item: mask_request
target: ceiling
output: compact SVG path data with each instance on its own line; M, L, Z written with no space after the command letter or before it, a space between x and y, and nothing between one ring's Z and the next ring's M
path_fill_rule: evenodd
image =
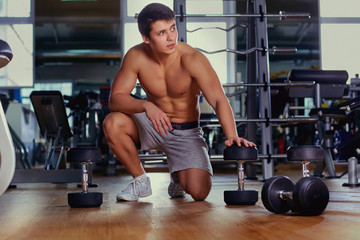
M120 4L119 0L82 1L77 2L56 0L35 0L35 37L37 60L49 61L53 57L57 60L71 60L76 54L79 59L82 55L85 59L80 60L97 60L105 58L119 57L120 35ZM79 51L72 53L71 50L91 50L91 55L85 51ZM110 50L116 49L115 53Z
M35 0L35 43L36 81L51 80L57 81L70 80L79 82L96 84L109 82L115 75L119 66L122 54L120 50L121 41L120 20L120 0L75 1L53 0ZM268 26L269 46L284 47L298 47L298 55L272 56L272 60L280 60L298 58L307 59L318 58L319 41L318 32L318 0L267 0L267 13L276 13L280 11L295 12L309 12L312 17L311 19L290 19L282 21L275 19L268 19ZM239 30L238 37L238 47L243 50L246 46L246 39L245 30ZM237 1L237 13L246 13L246 1Z

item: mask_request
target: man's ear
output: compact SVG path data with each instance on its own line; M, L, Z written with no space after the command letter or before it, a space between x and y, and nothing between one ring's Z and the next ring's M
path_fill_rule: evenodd
M146 44L149 44L150 42L149 38L144 35L142 35L143 42Z

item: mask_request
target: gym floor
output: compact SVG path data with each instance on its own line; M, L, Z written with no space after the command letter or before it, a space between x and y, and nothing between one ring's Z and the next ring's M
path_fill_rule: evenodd
M360 239L360 231L357 224L360 224L360 188L352 188L342 187L343 182L347 182L347 175L334 179L324 179L330 191L330 202L321 216L298 216L290 213L284 214L274 214L266 210L261 201L260 194L263 183L259 174L259 180L245 181L245 190L259 190L259 201L253 206L227 206L222 199L224 190L237 190L237 178L235 168L214 168L213 189L205 202L194 202L189 195L184 199L169 199L167 192L169 176L165 169L159 170L148 168L148 174L152 182L153 195L135 202L116 202L116 195L132 178L123 170L118 170L118 176L104 176L101 171L95 172L94 181L99 187L88 190L93 192L97 191L103 193L103 205L99 208L77 209L67 206L67 193L80 191L75 183L68 184L34 183L18 184L16 188L7 190L0 198L0 239L38 239L157 239L194 239L198 240L205 239L277 239L318 239L336 240ZM301 166L294 165L278 164L274 175L287 175L295 182L301 178ZM347 169L338 165L336 169L339 175Z

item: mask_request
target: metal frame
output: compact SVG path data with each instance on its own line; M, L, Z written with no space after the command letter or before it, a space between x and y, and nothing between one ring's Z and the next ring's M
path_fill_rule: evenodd
M277 14L268 14L265 12L259 12L243 14L230 13L218 14L184 14L186 13L180 14L176 14L176 17L187 18L207 17L214 18L234 17L239 18L263 18L261 19L268 18L280 18L280 20L286 19L289 18L310 18L310 17L309 13L299 13L301 12L293 13L294 12L289 13L281 11Z
M178 40L182 42L187 42L187 29L186 25L187 23L187 19L182 17L178 17L177 19L176 17L176 25L178 32ZM179 13L181 16L186 10L186 0L175 0L174 3L174 11L175 13Z
M261 123L261 153L269 156L268 159L262 159L263 169L263 176L264 180L268 179L272 177L274 172L274 164L273 160L270 156L271 156L273 152L272 135L272 127L266 123ZM269 83L269 59L268 52L257 52L257 83ZM259 88L259 106L260 118L264 118L266 119L271 118L271 97L270 86ZM256 43L257 47L265 48L268 49L267 21L266 18L261 17L255 19L255 33ZM254 12L261 15L266 14L266 5L265 0L254 0Z
M235 1L223 1L223 10L224 14L186 14L186 0L174 0L174 9L176 16L176 21L178 32L178 37L179 41L186 42L187 38L187 23L192 22L222 22L226 23L226 29L233 28L236 23L236 17L228 17L234 15L235 15L236 7ZM227 77L227 83L236 83L236 56L227 53L226 59ZM236 31L226 31L226 41L227 49L236 49Z

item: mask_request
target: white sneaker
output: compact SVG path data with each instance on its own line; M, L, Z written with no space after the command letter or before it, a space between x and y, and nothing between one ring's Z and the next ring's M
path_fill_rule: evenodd
M179 183L170 182L168 189L168 193L171 198L184 198L186 194L185 191L184 191Z
M144 179L136 179L132 180L128 186L120 193L116 196L117 200L120 201L138 201L139 198L150 196L152 193L149 176Z

